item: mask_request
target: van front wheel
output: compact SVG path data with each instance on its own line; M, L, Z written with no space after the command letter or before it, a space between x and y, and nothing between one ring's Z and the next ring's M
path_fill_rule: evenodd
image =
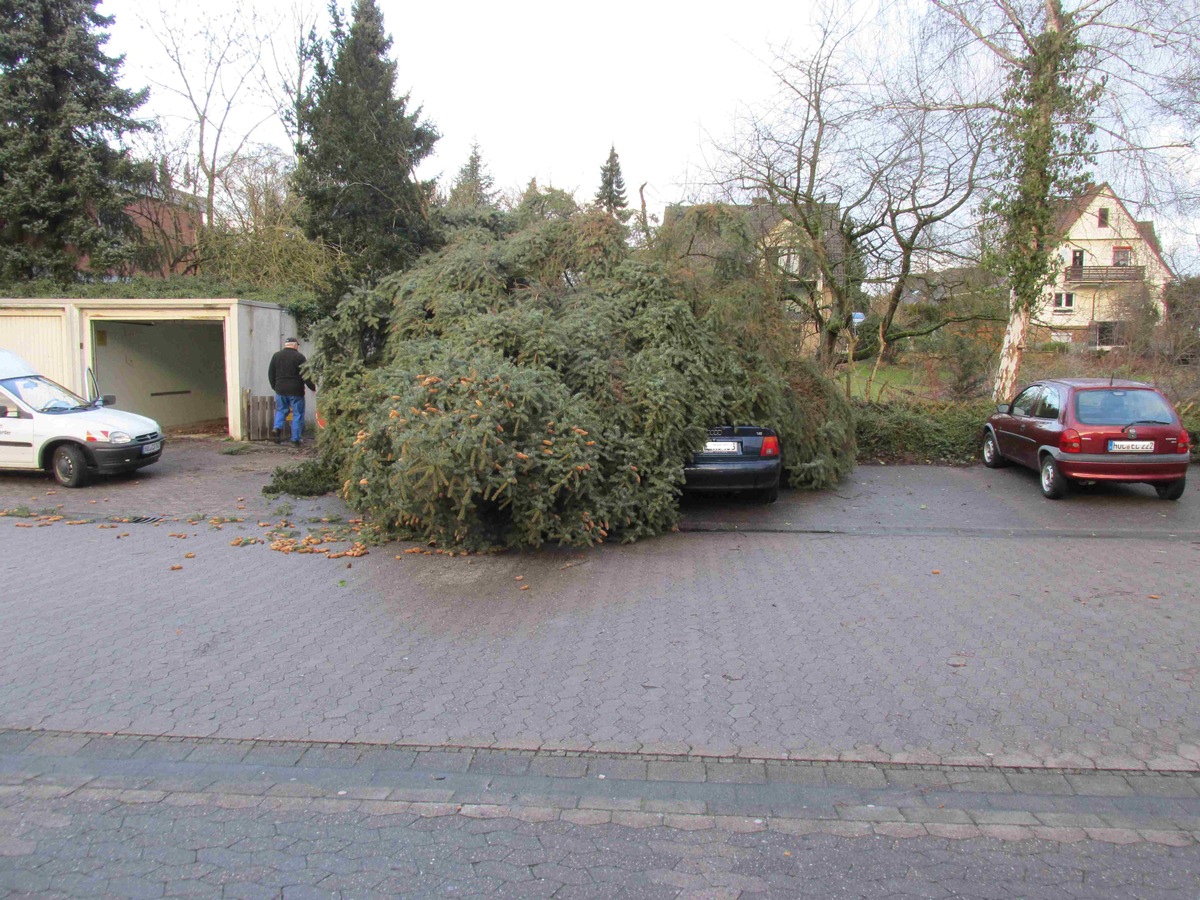
M84 486L88 480L87 460L84 451L78 445L67 443L58 446L54 451L52 459L52 469L55 479L63 486L72 488Z

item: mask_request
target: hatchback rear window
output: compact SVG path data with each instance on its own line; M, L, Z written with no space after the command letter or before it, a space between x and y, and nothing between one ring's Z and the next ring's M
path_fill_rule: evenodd
M1167 400L1155 391L1117 389L1084 390L1077 393L1075 399L1075 414L1079 422L1092 425L1118 425L1123 426L1136 423L1155 423L1170 424L1175 421L1173 410Z

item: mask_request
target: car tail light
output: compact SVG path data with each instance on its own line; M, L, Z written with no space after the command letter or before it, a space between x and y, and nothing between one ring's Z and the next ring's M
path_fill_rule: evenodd
M1060 440L1060 449L1062 452L1075 453L1081 452L1081 437L1078 431L1074 429L1066 429L1062 434Z
M1176 448L1176 452L1181 454L1190 453L1190 436L1187 429L1181 429L1177 442Z
M780 453L779 439L775 436L766 436L763 440L760 452L760 456L767 457L777 457Z

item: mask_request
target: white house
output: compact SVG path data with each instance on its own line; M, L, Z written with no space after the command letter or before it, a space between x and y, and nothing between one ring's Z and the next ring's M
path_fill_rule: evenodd
M1063 239L1057 250L1061 264L1051 285L1046 291L1033 317L1036 324L1049 329L1051 340L1103 349L1123 344L1122 325L1137 304L1152 303L1163 319L1165 286L1176 277L1163 258L1152 221L1137 221L1107 184L1093 186L1058 211L1055 227Z

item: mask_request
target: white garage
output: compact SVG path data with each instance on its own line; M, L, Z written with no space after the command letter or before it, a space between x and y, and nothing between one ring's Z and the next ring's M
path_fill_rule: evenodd
M239 299L20 299L0 299L0 346L25 358L46 376L87 397L87 373L90 368L102 393L116 395L118 407L154 418L166 429L225 427L231 437L242 439L251 437L248 410L259 410L273 394L266 377L270 358L286 338L297 334L293 317L280 305ZM305 418L312 419L315 404L309 403Z

